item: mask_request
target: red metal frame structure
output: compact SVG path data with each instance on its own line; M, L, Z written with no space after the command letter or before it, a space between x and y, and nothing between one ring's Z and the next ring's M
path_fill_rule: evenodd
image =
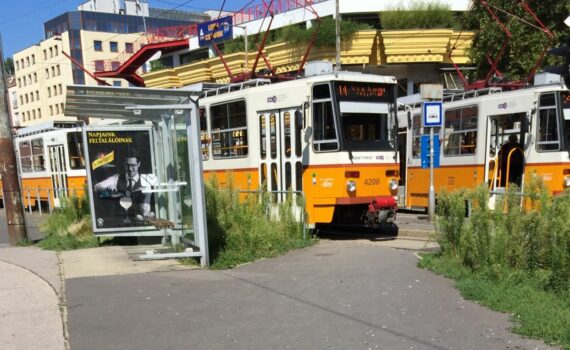
M189 37L197 35L197 25L179 26L159 29L142 34L133 44L132 51L124 51L114 59L94 62L94 74L78 62L69 57L73 62L87 74L102 84L109 85L99 78L122 78L134 85L144 87L144 81L137 73L138 69L157 52L168 53L187 48ZM319 3L327 0L273 0L268 4L265 0L261 0L262 4L243 9L233 14L235 24L256 20L261 18L265 19L269 13L271 20L260 44L257 43L260 32L258 32L255 40L258 51L252 70L237 76L233 75L216 43L212 45L223 64L233 83L253 78L259 75L255 71L260 57L263 59L270 72L268 76L273 79L292 79L285 75L277 76L274 69L263 51L272 23L275 14L303 8L307 9L315 15L316 25L309 43L300 64L297 74L301 73L316 40L316 36L320 27L320 18L311 4ZM263 26L263 20L260 30Z
M529 14L541 28L540 30L546 34L548 41L535 63L529 74L525 80L520 80L507 82L493 83L490 81L493 75L504 76L498 69L498 65L505 52L507 46L512 35L495 12L491 8L489 4L486 0L478 0L491 16L499 25L505 34L506 37L494 60L491 59L488 53L486 54L487 60L491 65L487 74L484 79L471 83L465 78L457 64L453 60L452 54L454 47L452 48L448 56L462 81L466 90L479 89L489 87L500 87L508 89L517 89L527 85L534 76L552 42L554 36L550 30L543 24L524 0L519 0L518 2L525 12Z
M268 77L275 80L287 80L294 79L288 75L276 75L274 69L263 52L264 47L271 28L275 13L274 14L273 8L274 0L273 0L268 4L263 0L262 0L265 11L265 15L261 24L260 29L257 34L255 40L258 50L254 63L250 72L244 73L238 76L233 76L225 63L223 56L214 43L214 46L220 58L226 67L232 83L235 83L262 76L263 77ZM293 3L296 5L293 9L303 8L307 9L315 15L316 26L314 29L309 43L301 60L297 73L297 75L300 75L308 58L309 54L315 43L318 32L320 28L321 20L318 14L314 9L308 0L304 0L304 5L298 0L291 0L286 2L288 4ZM269 74L265 75L261 75L256 72L257 65L261 56L264 59L265 63L269 70ZM261 43L257 44L258 39L265 20L268 14L272 17L265 32Z

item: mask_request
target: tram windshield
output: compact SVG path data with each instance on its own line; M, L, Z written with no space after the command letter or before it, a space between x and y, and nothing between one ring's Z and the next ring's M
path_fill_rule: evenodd
M340 130L343 150L392 150L394 146L393 133L390 132L394 124L393 117L390 112L393 102L393 86L388 84L353 82L335 82L336 97L340 119Z

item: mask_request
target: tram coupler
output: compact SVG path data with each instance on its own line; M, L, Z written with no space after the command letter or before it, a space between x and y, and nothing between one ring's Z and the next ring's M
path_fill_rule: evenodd
M368 205L368 209L366 215L366 223L372 227L376 227L379 225L390 224L394 222L396 218L396 209L397 205L396 200L392 197L378 197L373 199L371 203Z

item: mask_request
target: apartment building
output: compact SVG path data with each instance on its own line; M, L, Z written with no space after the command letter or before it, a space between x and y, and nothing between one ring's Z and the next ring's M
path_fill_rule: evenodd
M99 70L110 70L123 59L133 53L145 33L158 31L162 28L183 26L209 19L208 15L179 11L170 11L149 8L148 0L90 0L79 6L77 10L64 13L44 23L45 38L38 43L14 54L13 58L15 70L16 92L19 120L13 121L20 126L28 126L50 120L66 120L75 118L64 116L66 86L71 84L86 85L102 84L101 80L94 79L88 72ZM127 86L128 83L120 79L103 79L107 84L117 86Z

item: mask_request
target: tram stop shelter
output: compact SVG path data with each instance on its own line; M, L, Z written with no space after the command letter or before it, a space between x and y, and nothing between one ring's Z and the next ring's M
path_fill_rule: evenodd
M167 89L125 88L101 86L68 86L66 100L65 115L70 116L103 119L83 127L83 139L94 235L107 236L169 236L173 245L183 244L188 247L181 253L156 253L141 255L142 259L155 259L193 257L200 257L202 267L209 264L201 143L198 110L198 100L203 87L197 86L192 89Z

